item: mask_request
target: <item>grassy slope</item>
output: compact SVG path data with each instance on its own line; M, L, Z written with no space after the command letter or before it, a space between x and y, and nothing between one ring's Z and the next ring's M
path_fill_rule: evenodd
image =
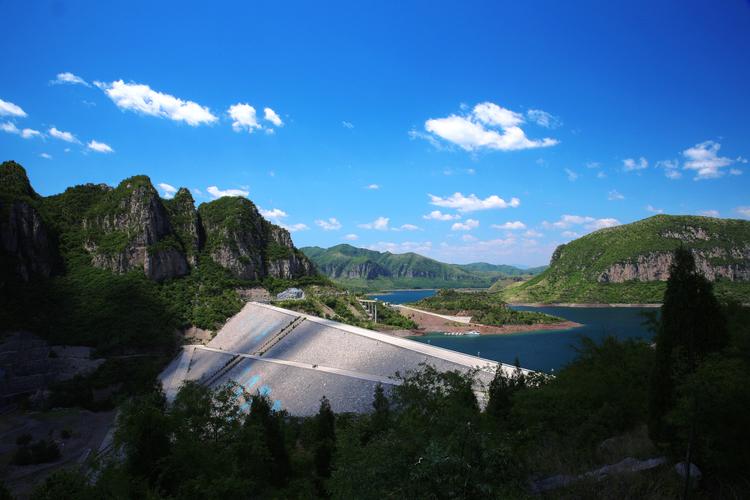
M655 303L661 301L666 286L665 282L649 282L597 283L598 275L614 263L627 261L652 252L667 252L673 250L682 243L693 249L731 248L750 244L750 221L722 219L693 216L675 216L659 215L630 224L600 230L561 246L556 251L551 265L546 271L524 283L508 287L502 292L506 301L515 302L639 303ZM750 283L719 281L714 285L718 296L731 297L747 301L750 297ZM662 236L667 231L686 233L687 228L699 228L711 235L709 240L690 238L683 241L677 238ZM718 258L712 263L719 264L733 263L732 259Z

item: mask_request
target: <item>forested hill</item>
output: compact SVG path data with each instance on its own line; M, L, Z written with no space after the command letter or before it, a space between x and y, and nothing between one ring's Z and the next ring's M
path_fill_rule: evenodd
M334 280L353 288L366 289L488 287L500 278L528 276L540 272L545 268L521 269L513 266L478 263L462 265L443 263L415 253L394 254L389 252L379 252L343 244L326 249L318 247L305 247L300 250L310 258L320 272Z
M693 216L656 215L630 224L600 230L560 246L555 250L548 269L527 282L504 289L505 299L511 302L614 303L661 303L673 257L672 252L681 245L693 252L698 270L713 283L717 296L750 302L750 221Z
M0 304L0 331L28 330L57 343L91 345L104 350L131 350L171 344L176 328L193 325L212 330L238 311L242 303L236 289L261 284L269 288L326 279L318 276L311 262L293 244L288 231L265 220L250 199L224 197L196 207L189 191L181 187L172 199L162 199L146 176L129 177L114 188L103 184L88 184L71 187L59 194L45 197L35 192L22 165L9 161L0 164Z

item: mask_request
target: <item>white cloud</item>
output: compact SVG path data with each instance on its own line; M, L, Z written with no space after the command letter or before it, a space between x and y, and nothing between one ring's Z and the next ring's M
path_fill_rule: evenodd
M656 165L657 168L663 168L665 175L668 179L675 180L681 178L682 174L679 170L679 161L675 159L671 160L662 160L657 162Z
M28 128L24 128L21 132L21 136L25 139L29 139L34 137L38 137L42 135L39 131L32 129Z
M623 167L626 172L646 169L648 166L648 162L645 157L641 157L638 159L628 158L623 160Z
M576 172L568 168L565 168L564 170L567 176L568 180L572 182L576 180L580 176Z
M282 120L276 112L272 109L268 107L264 107L264 119L270 122L274 125L281 128L284 124Z
M603 171L599 171L598 173L597 171L597 176L595 176L599 179L603 179L607 177L605 172Z
M287 225L283 224L279 224L280 226L281 227L285 229L291 233L305 230L309 230L309 228L306 224L302 223L298 223L296 224Z
M750 218L750 206L741 206L735 208L735 211L745 218Z
M412 224L404 224L397 228L393 228L394 231L416 231L421 229L417 226Z
M648 204L645 208L646 211L659 214L664 213L664 210L660 208L656 208L650 204Z
M733 168L729 170L729 174L735 176L742 175L742 170Z
M452 225L451 228L452 231L468 231L477 228L479 225L479 221L474 219L468 219L464 222L457 222Z
M583 216L564 214L558 221L551 223L545 221L543 224L544 227L558 229L568 229L574 226L582 226L586 229L593 230L620 225L620 223L617 219L611 218L601 218L599 219L588 216Z
M79 84L90 88L90 84L80 77L72 73L68 72L64 72L62 73L58 73L55 80L51 80L49 84Z
M176 193L178 189L171 185L167 183L159 183L158 186L163 192L162 196L166 199L170 199L173 198Z
M51 137L62 140L66 142L73 143L81 143L72 133L59 130L55 127L51 127L48 132Z
M428 254L432 249L432 243L428 241L424 242L415 242L408 241L399 243L389 242L379 242L365 247L371 250L383 251L394 253L399 253L414 252L422 254Z
M1 124L0 125L0 130L1 130L7 133L16 134L20 134L20 131L13 122L5 122Z
M319 226L325 231L338 230L342 228L342 225L336 218L332 217L326 220L316 220L315 223Z
M492 224L491 227L495 229L508 230L518 230L525 229L526 225L520 221L509 221L502 224Z
M246 197L249 195L249 191L240 189L230 189L222 190L215 186L210 186L205 190L215 199L227 196L230 197Z
M552 146L560 142L551 138L536 140L527 138L523 130L518 126L524 122L523 115L509 110L490 102L477 104L470 113L462 116L453 114L444 118L428 119L424 125L427 132L439 137L468 151L473 151L485 148L495 150L508 151ZM416 131L412 131L409 136L425 138Z
M0 129L4 132L19 135L25 139L29 139L35 137L43 135L38 131L30 128L18 129L14 123L10 122L4 122L0 124Z
M448 221L452 220L456 220L461 218L461 216L457 214L449 214L445 213L445 214L438 210L434 210L428 214L423 216L423 219L430 220Z
M720 215L719 211L710 209L708 210L704 210L699 212L699 214L705 216L709 217L713 217L715 218L720 216Z
M96 152L105 153L113 153L114 151L110 146L104 143L99 142L95 140L91 140L87 145L88 149Z
M523 234L524 237L529 238L540 238L544 235L543 234L539 232L532 229L530 229Z
M721 177L724 173L721 169L732 164L736 161L726 157L719 157L718 153L721 147L719 143L712 141L706 141L687 149L682 153L686 160L682 169L696 171L696 175L693 180L701 180Z
M373 184L375 183L365 186L365 189L372 190L378 190L382 187L378 184Z
M238 103L229 107L227 112L233 120L232 127L234 131L239 132L245 129L248 133L252 133L255 129L263 129L258 120L255 107L245 103Z
M349 233L342 238L345 240L350 241L354 241L358 239L359 238L357 234L351 233Z
M561 120L557 117L549 113L542 110L528 109L526 114L527 118L538 125L547 128L554 129L560 127L562 124Z
M47 153L41 153L39 156L44 159L52 159L52 155L51 155Z
M192 101L186 101L171 95L152 90L147 84L125 83L122 79L111 83L93 82L121 109L128 110L147 115L170 119L174 121L182 121L191 126L214 123L219 119L210 112L209 108Z
M478 241L478 238L470 234L465 234L460 238L465 242L473 242Z
M286 212L282 210L277 208L269 209L259 209L260 214L267 219L279 219L289 216Z
M353 129L354 127L354 125L350 122L346 121L342 121L342 126L345 128L349 129Z
M610 190L608 194L608 200L613 201L618 201L623 200L625 199L624 195L623 195L616 190Z
M445 198L429 194L431 204L437 206L455 209L461 212L468 212L492 209L501 209L510 207L515 208L520 205L520 200L514 197L508 202L496 195L492 195L484 199L480 199L474 194L465 197L461 192L457 192L452 195Z
M411 129L408 133L410 140L421 139L427 141L430 145L436 149L440 150L447 149L452 149L448 147L447 148L431 134L426 133L413 129Z
M380 216L372 222L368 223L360 224L357 226L364 229L372 229L382 231L387 231L389 228L389 224L390 218Z
M11 102L0 99L0 116L26 117L27 115L25 111L19 106Z
M601 167L601 163L599 162L588 162L584 165L589 169L596 169Z

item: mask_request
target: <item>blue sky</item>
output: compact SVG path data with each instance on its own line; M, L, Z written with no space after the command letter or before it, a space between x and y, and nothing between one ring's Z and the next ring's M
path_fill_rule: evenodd
M47 196L84 182L116 184L128 175L147 174L166 197L172 187L188 186L199 204L221 194L247 195L274 221L291 228L297 246L347 243L392 252L414 251L450 262L481 261L530 265L545 264L556 245L601 227L631 222L659 212L750 218L750 3L745 1L613 2L252 2L222 3L7 1L0 3L5 42L0 67L0 157L24 164L37 191Z

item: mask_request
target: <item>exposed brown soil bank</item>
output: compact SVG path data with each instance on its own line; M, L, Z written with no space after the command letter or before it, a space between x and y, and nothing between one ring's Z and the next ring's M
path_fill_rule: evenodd
M414 336L423 335L432 332L460 332L477 331L483 335L507 334L543 330L561 330L575 328L583 325L571 321L567 321L545 324L492 326L488 325L458 323L446 320L433 315L407 309L401 309L400 312L414 321L418 325L417 329L405 331ZM389 331L385 333L393 333L399 336L403 336L404 329L397 332Z

